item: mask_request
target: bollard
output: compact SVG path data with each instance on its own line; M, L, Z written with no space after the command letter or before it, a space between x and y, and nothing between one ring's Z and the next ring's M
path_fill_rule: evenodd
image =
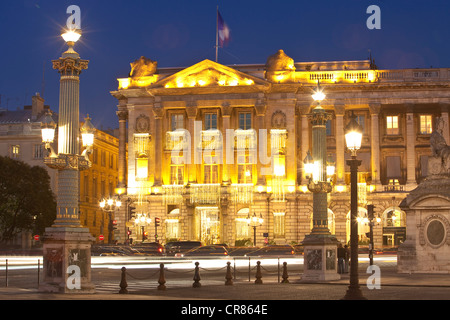
M37 272L37 283L39 289L40 279L40 259L38 259Z
M193 281L194 279L193 288L200 288L201 286L200 281L201 279L199 273L199 262L195 262L196 267L195 268L194 276Z
M261 269L261 265L260 267L261 262L259 261L257 261L257 267L255 284L261 284L263 283L262 278Z
M287 266L287 262L283 262L283 270L282 279L283 279L281 283L289 283L288 277Z
M120 289L119 294L128 294L126 276L126 268L124 267L123 266L121 270L122 272L121 276Z
M225 279L226 279L225 285L233 285L233 280L232 282L233 275L232 277L230 262L227 262L227 270Z
M6 259L5 269L5 273L6 283L5 282L7 288L8 286L8 259Z
M160 272L159 281L158 279L159 286L156 288L159 290L165 290L166 288L165 283L166 283L165 279L164 270L164 264L160 264Z

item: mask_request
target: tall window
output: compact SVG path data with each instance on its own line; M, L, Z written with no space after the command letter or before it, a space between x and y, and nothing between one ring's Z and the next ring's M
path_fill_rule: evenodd
M16 159L18 159L20 156L20 145L12 145L11 148L11 158Z
M251 113L249 112L241 112L243 113L239 113L239 129L243 130L247 130L251 129Z
M184 183L184 170L183 157L172 157L172 162L170 166L170 184L173 185L183 185Z
M205 130L216 129L217 129L217 113L206 113L205 115L204 126Z
M387 116L386 119L386 134L389 135L398 135L399 133L399 127L398 116Z
M204 170L204 183L207 184L215 184L219 182L218 179L218 165L214 156L205 156L204 161L204 166L203 164Z
M432 132L432 116L430 115L421 115L420 118L420 134L431 134Z
M331 136L332 134L332 125L331 120L328 120L326 123L326 134L327 136Z
M240 155L237 156L238 170L238 183L243 184L252 183L252 167L253 169L252 163L253 163L251 154L247 153L246 154Z
M35 144L34 147L33 158L36 159L42 159L44 156L44 152L43 145L41 144Z
M365 116L363 115L355 115L356 118L355 119L358 123L363 129L363 133L367 132L366 131L365 124Z
M172 114L171 117L171 121L170 125L171 131L174 131L178 129L183 129L184 127L184 115L182 114Z

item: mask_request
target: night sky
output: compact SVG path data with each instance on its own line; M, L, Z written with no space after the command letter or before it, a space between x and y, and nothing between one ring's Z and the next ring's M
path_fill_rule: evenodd
M231 30L231 43L219 52L219 64L264 64L269 56L281 48L297 62L306 61L366 60L370 49L377 65L381 69L450 67L450 3L446 0L419 1L393 0L376 1L360 0L316 0L312 1L264 0L185 0L181 1L139 0L120 1L108 0L1 0L0 5L0 83L1 107L15 110L31 103L31 96L38 92L43 93L46 103L54 110L58 111L59 91L59 75L52 67L51 60L58 59L67 47L60 36L61 30L69 16L66 12L68 6L74 4L81 8L82 39L75 47L82 59L90 60L89 68L81 76L80 113L85 116L88 112L98 128L119 127L115 113L117 101L109 92L117 89L117 78L126 77L131 69L129 63L143 55L158 62L158 67L187 67L206 59L215 60L216 8L218 4L223 18ZM370 15L365 12L370 5L378 5L381 10L381 30L369 30L365 24Z

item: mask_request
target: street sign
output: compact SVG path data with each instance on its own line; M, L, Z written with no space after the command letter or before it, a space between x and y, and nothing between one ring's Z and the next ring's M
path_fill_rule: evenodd
M102 241L104 240L104 236L103 235L99 235L99 240Z
M39 241L40 240L40 236L39 235L35 235L34 238L35 241Z

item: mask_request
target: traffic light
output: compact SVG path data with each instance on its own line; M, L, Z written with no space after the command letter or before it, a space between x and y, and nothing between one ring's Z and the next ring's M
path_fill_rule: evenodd
M128 227L127 234L129 237L132 233L132 232Z
M374 205L368 205L367 207L368 217L369 221L372 221L374 218Z
M143 234L143 241L148 239L148 233L146 230Z
M129 205L128 208L129 220L132 220L130 219L135 218L136 212L136 207L131 205Z
M155 218L155 225L156 227L160 226L160 218L156 217Z
M112 228L113 232L115 230L117 230L117 220L112 220Z

